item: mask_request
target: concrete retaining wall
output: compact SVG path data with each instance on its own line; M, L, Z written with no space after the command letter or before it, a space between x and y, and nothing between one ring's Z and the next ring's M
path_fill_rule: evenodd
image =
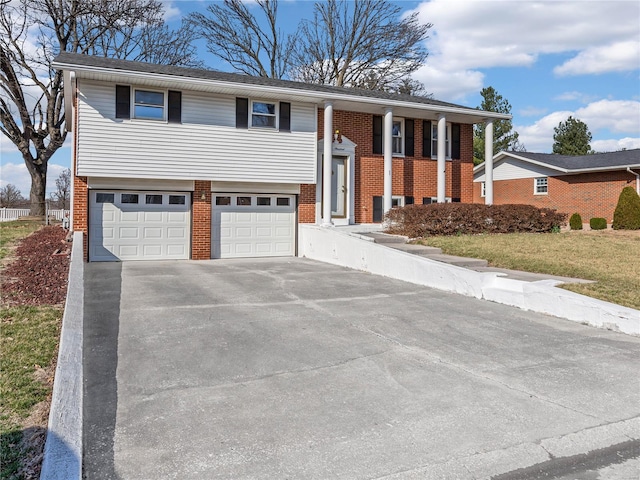
M58 357L42 467L40 480L80 480L82 476L82 405L83 383L82 351L83 341L83 300L84 296L83 277L84 266L83 257L83 240L81 232L75 232L73 238L73 243L69 275L68 290L63 319Z
M560 282L549 280L530 282L503 278L498 273L474 271L391 249L337 229L320 227L313 225L299 225L298 256L305 257L347 267L438 289L501 303L578 322L619 331L629 334L640 335L640 311L595 299L556 287Z

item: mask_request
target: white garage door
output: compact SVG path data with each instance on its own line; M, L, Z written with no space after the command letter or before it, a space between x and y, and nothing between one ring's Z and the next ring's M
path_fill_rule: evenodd
M291 256L295 254L295 197L291 195L261 194L222 194L212 194L212 258L230 258L280 256Z
M89 261L96 261L182 259L188 259L190 252L190 193L180 192L107 191L92 191L90 196L89 229Z

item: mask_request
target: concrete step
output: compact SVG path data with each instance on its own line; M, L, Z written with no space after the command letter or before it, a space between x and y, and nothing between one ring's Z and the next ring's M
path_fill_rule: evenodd
M434 254L432 255L427 255L427 258L449 264L457 266L470 268L481 267L485 267L489 264L486 260L482 259L476 259L443 254Z
M386 244L406 244L408 238L404 236L384 234L385 233L371 232L361 233L363 235L374 239L375 243Z
M420 245L408 244L397 244L388 244L389 247L398 250L417 255L424 256L432 255L437 254L441 254L443 251L439 248Z

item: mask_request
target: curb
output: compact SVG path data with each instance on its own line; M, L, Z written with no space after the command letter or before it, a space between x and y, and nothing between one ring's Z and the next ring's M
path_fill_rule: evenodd
M82 420L83 368L82 362L83 352L83 310L84 292L83 279L84 269L82 232L74 232L66 301L63 318L61 336L45 445L40 480L80 480L82 476Z

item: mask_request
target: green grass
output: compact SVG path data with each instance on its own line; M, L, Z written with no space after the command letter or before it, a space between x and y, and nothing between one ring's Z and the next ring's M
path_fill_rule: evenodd
M30 221L13 221L9 222L0 222L0 259L4 259L10 251L10 247L17 243L21 239L38 230L42 227L42 222Z
M37 376L44 369L51 373L51 368L55 360L63 310L53 306L31 307L0 307L0 479L17 480L22 478L19 472L21 461L26 454L21 445L25 420L29 417L34 406L47 399L51 391L51 386ZM20 240L41 228L43 223L34 221L14 221L0 223L0 259L12 260L12 249Z
M60 330L61 309L53 307L5 307L0 310L1 333L0 338L0 401L1 473L0 478L12 478L17 470L19 457L22 453L18 445L21 437L22 423L29 415L32 408L39 403L46 400L51 390L51 386L36 377L36 372L51 366L54 362Z
M587 230L548 234L465 235L454 237L430 237L423 239L420 243L441 248L447 254L486 259L491 265L496 267L586 279L596 281L591 284L564 284L563 288L599 299L640 310L640 274L638 274L640 254L640 232L606 231L591 231Z

